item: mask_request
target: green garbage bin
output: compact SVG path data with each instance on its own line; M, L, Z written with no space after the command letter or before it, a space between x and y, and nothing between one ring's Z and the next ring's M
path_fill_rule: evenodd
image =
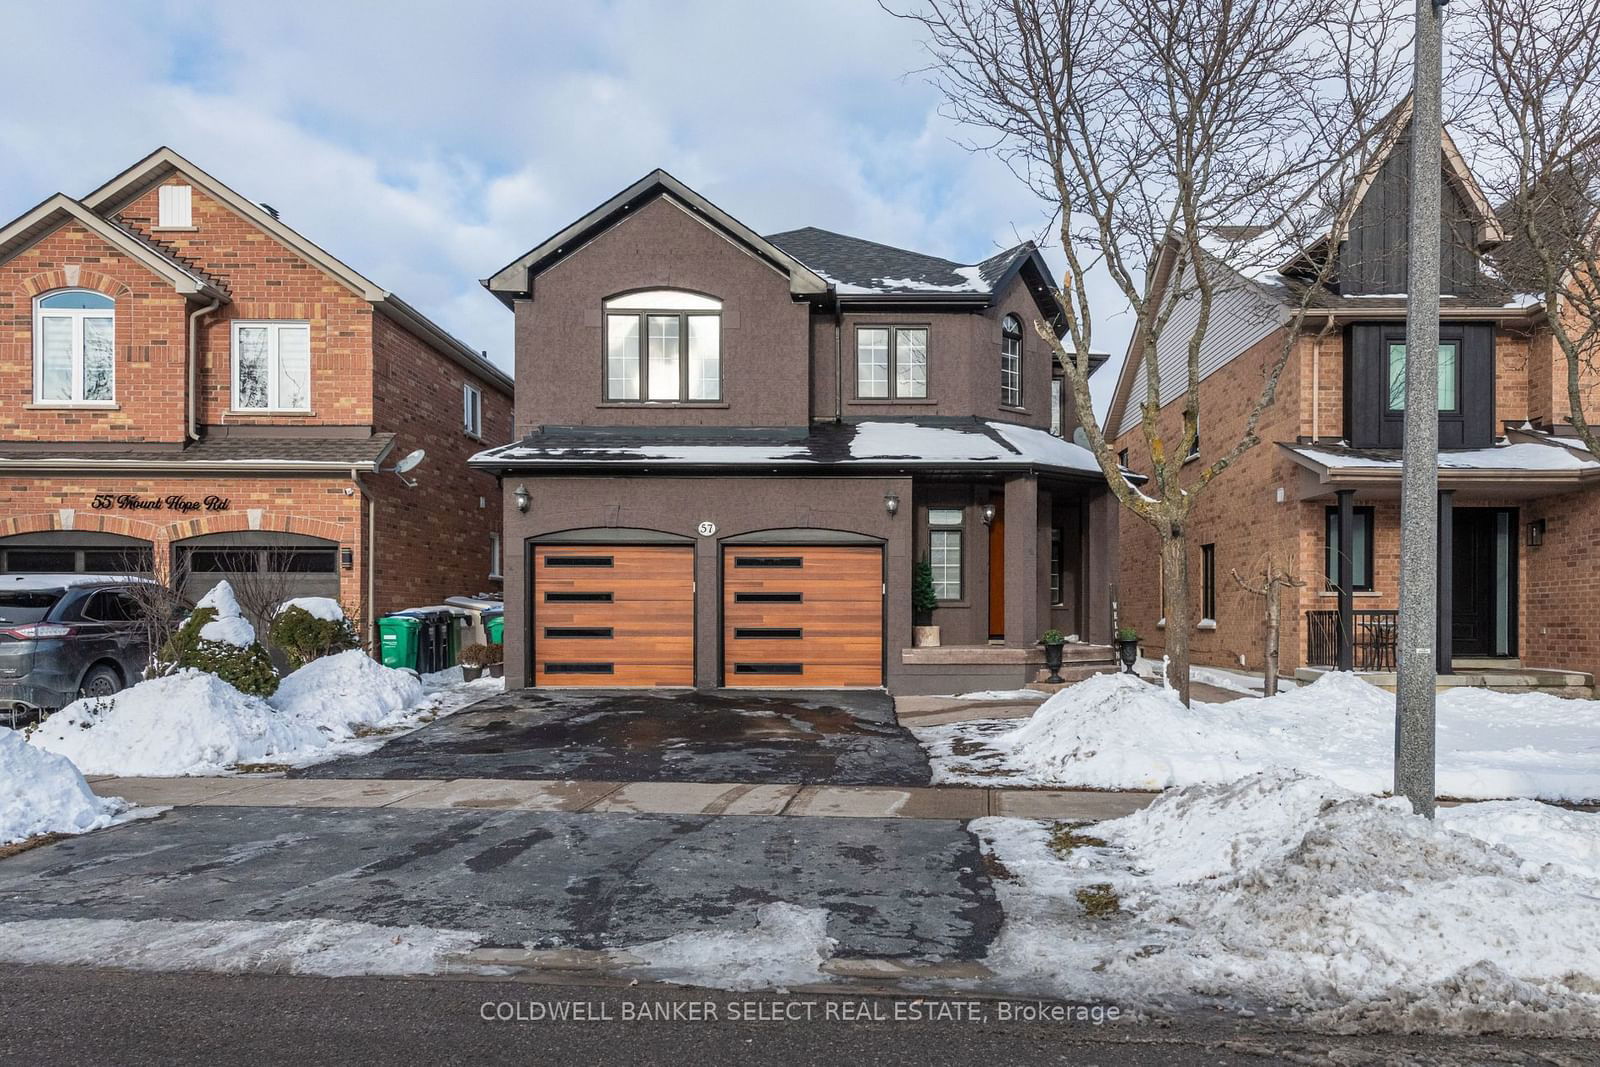
M486 613L483 617L483 623L489 644L503 644L504 612L497 612L492 614Z
M402 615L392 615L379 618L380 650L382 663L387 667L417 670L421 620L415 617Z

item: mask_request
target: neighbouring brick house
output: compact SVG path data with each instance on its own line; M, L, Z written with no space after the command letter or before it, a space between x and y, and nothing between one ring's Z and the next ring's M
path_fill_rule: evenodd
M485 451L472 464L503 479L506 504L506 671L509 685L875 687L926 694L1022 684L1035 676L1040 632L1052 626L1085 639L1072 652L1103 666L1111 618L1107 589L1116 509L1092 456L1060 434L1076 421L1035 323L1056 313L1048 268L1030 243L969 266L809 227L763 237L660 170L653 172L498 272L484 284L515 312L517 375L541 387L520 392L512 443ZM913 647L912 576L917 560L932 564L941 647Z
M1399 489L1405 326L1407 183L1409 124L1402 112L1377 160L1349 195L1357 199L1345 232L1302 252L1269 274L1245 279L1223 297L1203 346L1199 460L1238 441L1267 369L1282 350L1289 311L1301 301L1301 257L1337 256L1332 283L1310 295L1311 308L1259 430L1261 442L1206 492L1188 524L1195 664L1261 669L1264 653L1263 601L1239 588L1231 572L1249 577L1271 553L1306 583L1283 594L1282 662L1285 669L1347 667L1384 677L1394 672L1399 542ZM1563 357L1551 342L1539 300L1510 293L1497 280L1493 259L1509 250L1508 237L1447 133L1442 145L1444 234L1441 332L1439 666L1443 684L1537 685L1575 691L1600 667L1600 607L1594 570L1600 559L1600 466L1570 433ZM1141 523L1126 522L1118 594L1121 621L1139 630L1147 656L1163 653L1165 618L1152 562L1159 558L1156 535ZM1137 399L1145 394L1145 369L1130 358L1121 375L1106 422L1135 473L1152 470ZM1166 441L1180 438L1184 367L1192 310L1180 308L1157 348L1162 370L1161 422Z
M366 625L382 612L493 588L498 579L500 508L497 480L465 465L484 440L503 440L511 433L512 385L509 377L396 297L311 243L276 216L164 147L80 199L58 193L0 229L0 573L144 571L172 562L189 572L188 593L198 595L219 579L279 571L294 594L333 596ZM391 470L397 460L418 448L427 451L410 487Z

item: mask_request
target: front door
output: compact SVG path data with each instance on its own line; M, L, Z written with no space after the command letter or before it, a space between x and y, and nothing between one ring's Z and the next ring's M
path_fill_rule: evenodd
M989 527L988 560L988 631L990 640L1004 640L1005 633L1005 524L1003 511L997 508Z
M1490 508L1456 508L1453 513L1452 570L1452 652L1455 657L1513 657L1517 656L1516 628L1516 546L1517 514L1515 509Z

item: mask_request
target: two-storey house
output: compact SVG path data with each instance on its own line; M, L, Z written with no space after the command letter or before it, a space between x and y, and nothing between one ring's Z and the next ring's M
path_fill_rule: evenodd
M1111 618L1106 583L1116 515L1092 457L1061 434L1076 422L1036 323L1053 315L1050 272L1031 243L968 266L809 227L764 237L662 171L651 173L485 280L515 314L518 397L514 440L472 461L503 479L506 529L507 675L510 685L878 687L905 692L947 692L1032 681L1046 627L1104 642ZM931 566L941 647L913 648L912 584L919 560Z
M1405 396L1409 120L1401 110L1379 155L1347 195L1347 226L1260 276L1241 277L1215 313L1202 350L1201 458L1236 441L1266 371L1282 350L1291 308L1311 304L1260 432L1261 441L1205 495L1187 529L1197 630L1192 636L1194 663L1259 669L1263 656L1262 602L1230 577L1258 572L1269 555L1305 582L1284 594L1283 662L1287 668L1356 669L1390 683L1396 662L1400 452ZM1532 685L1576 691L1600 664L1600 629L1585 573L1599 561L1593 531L1600 466L1569 434L1565 362L1549 337L1540 300L1507 291L1493 266L1512 242L1448 133L1439 154L1444 177L1439 405L1439 552L1437 661L1444 684ZM1119 589L1121 617L1140 631L1148 654L1160 655L1166 626L1159 585L1144 567L1157 556L1153 535L1127 524ZM1146 390L1144 368L1129 358L1107 419L1134 472L1151 469L1138 406ZM1191 308L1179 308L1157 349L1163 376L1160 419L1171 440L1179 431ZM1309 269L1332 256L1331 282L1308 292Z
M492 588L499 572L500 493L495 478L466 468L471 453L511 433L511 378L400 299L301 236L267 206L255 203L164 147L79 199L58 193L0 229L0 572L177 573L195 598L220 579L275 582L287 594L332 596L365 625L383 612ZM402 478L392 468L419 448L427 457Z

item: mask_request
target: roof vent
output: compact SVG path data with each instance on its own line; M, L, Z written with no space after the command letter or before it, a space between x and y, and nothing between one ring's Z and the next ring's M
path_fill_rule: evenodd
M280 217L279 211L271 205L263 202L258 205L274 220L278 220Z

